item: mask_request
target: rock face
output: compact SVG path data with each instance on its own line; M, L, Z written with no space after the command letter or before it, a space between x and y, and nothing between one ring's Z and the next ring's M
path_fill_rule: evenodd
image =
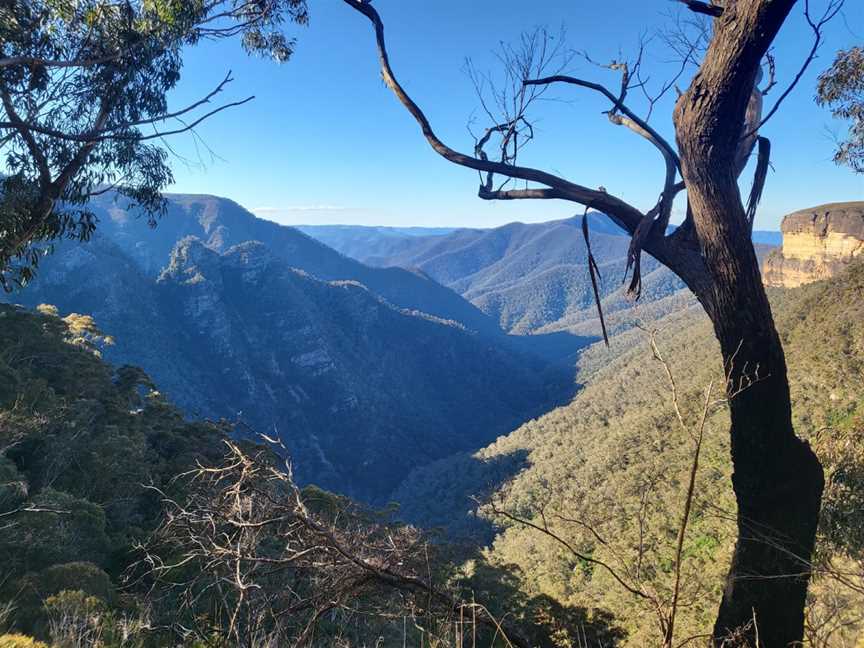
M843 271L849 262L857 256L864 255L864 202L831 203L792 213L785 217L781 226L783 237L782 247L769 254L763 266L763 280L767 286L790 288L829 278Z

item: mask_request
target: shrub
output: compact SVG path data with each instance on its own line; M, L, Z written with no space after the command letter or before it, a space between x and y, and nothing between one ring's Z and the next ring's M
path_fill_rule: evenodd
M0 648L49 648L46 644L25 635L19 634L5 634L0 636Z
M97 645L101 642L104 618L107 611L104 601L79 590L74 591L66 590L46 599L45 606L49 620L49 633L53 644L60 648Z

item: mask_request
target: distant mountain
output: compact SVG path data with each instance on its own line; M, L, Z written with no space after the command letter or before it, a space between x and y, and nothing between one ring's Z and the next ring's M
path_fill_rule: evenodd
M263 241L276 257L321 279L328 280L356 280L395 305L458 321L471 329L490 334L498 332L497 324L455 293L420 273L397 268L372 268L333 250L296 229L258 218L230 199L204 195L167 195L167 212L160 220L157 227L151 230L135 211L127 210L122 202L115 202L113 195L108 194L91 202L91 207L100 219L98 235L109 239L136 261L147 275L156 276L168 261L174 245L185 237L194 236L202 240L207 247L220 252L247 241Z
M597 336L601 332L587 269L587 254L581 229L581 215L569 219L540 223L512 223L493 229L456 229L444 234L437 232L424 234L422 229L411 233L353 226L309 227L305 231L357 259L374 266L415 268L456 291L492 318L505 330L515 334L567 331L581 335ZM595 212L588 215L592 248L601 270L601 288L604 310L611 315L610 328L625 327L624 319L615 317L614 313L628 311L633 303L622 286L630 240L629 235L604 215ZM661 315L681 306L686 294L677 295L684 287L673 273L645 254L643 261L643 291L639 309ZM779 244L779 232L758 231L753 235L761 257L770 246Z
M587 266L587 253L581 228L581 215L570 219L532 224L514 223L491 229L458 229L446 235L402 237L385 243L378 239L368 240L372 232L354 232L365 242L354 244L343 239L341 249L366 263L383 267L417 268L425 274L458 292L492 318L506 331L519 334L553 330L567 330L571 323L593 321L596 314ZM601 267L601 290L604 297L617 300L626 265L629 237L607 217L597 212L588 215L592 249ZM646 254L643 264L645 294L660 297L680 289L682 284ZM599 323L595 321L593 328L580 327L580 334L600 335Z
M297 229L347 256L357 259L394 256L410 246L419 237L433 237L442 236L452 232L457 228L396 227L345 225L297 225Z
M283 438L296 461L300 479L380 504L412 469L462 450L479 448L573 392L573 377L517 350L497 328L461 297L424 276L405 271L368 268L291 229L257 221L230 201L205 197L172 197L169 211L155 231L110 204L103 208L100 234L87 244L66 243L43 262L37 281L8 298L32 307L42 302L56 305L61 313L92 313L100 327L117 340L103 352L109 362L142 366L177 404L191 415L243 420L256 430ZM269 244L234 240L265 233ZM421 310L426 299L438 313ZM186 235L191 232L206 234L206 240ZM385 300L369 284L388 294Z

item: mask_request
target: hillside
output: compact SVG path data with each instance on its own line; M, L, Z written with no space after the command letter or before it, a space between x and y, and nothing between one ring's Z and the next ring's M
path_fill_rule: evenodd
M249 607L257 613L264 608L279 621L279 641L269 634L268 645L295 645L315 610L304 607L306 592L343 591L346 578L327 578L344 564L332 545L353 553L357 577L345 607L409 611L414 605L410 593L368 579L361 566L372 554L387 559L398 545L400 558L415 572L446 571L448 566L425 550L418 532L391 523L388 516L312 486L297 491L305 509L299 518L294 498L272 474L286 476L283 463L260 444L226 444L226 426L187 422L141 370L127 366L115 370L98 356L108 341L88 316L61 316L47 305L35 312L0 304L0 474L0 645L4 648L152 648L244 645L244 641L213 641L238 568L225 549L243 546L243 579L255 579ZM316 628L316 645L338 645L349 635L353 645L369 645L369 638L394 646L406 639L404 626L383 613L342 624L341 618L327 620ZM227 520L223 488L236 475L222 473L210 483L206 476L235 463L241 455L261 477L235 495L244 502L235 519ZM192 547L168 530L186 508L197 512L193 525L207 517L212 541L195 547L182 561L177 558ZM297 533L298 518L338 533L339 541L322 542L321 533ZM234 521L256 528L238 544L225 538L238 528ZM219 587L193 588L188 578L212 579ZM259 554L265 556L266 570L246 569ZM272 579L275 551L288 557ZM407 636L413 646L423 639L421 628ZM379 550L372 534L390 541ZM286 523L270 510L275 502ZM164 579L159 568L166 565L171 571ZM188 634L198 627L201 641Z
M225 430L215 424L186 422L180 412L159 394L146 374L132 367L113 368L98 358L101 335L87 318L60 318L49 309L37 314L0 304L0 416L0 568L1 634L12 620L20 630L33 631L37 618L45 618L44 599L66 589L79 590L111 602L119 602L116 590L132 557L135 544L144 540L158 522L162 509L159 491L176 497L182 489L172 478L193 468L197 461L212 462L222 456Z
M580 335L597 337L600 333L587 267L587 254L581 229L581 215L573 218L542 223L514 223L491 229L457 229L450 232L345 226L304 226L304 231L348 255L375 266L415 268L456 291L496 321L504 330L516 334L568 331ZM602 214L592 213L589 217L592 248L601 270L600 284L604 310L611 315L611 329L624 324L614 313L631 309L632 303L623 287L630 238ZM686 300L681 282L668 270L646 255L643 261L643 288L642 309L657 314L667 314ZM754 232L754 241L761 250L779 243L779 232Z
M562 604L607 610L626 622L629 646L648 646L656 623L651 611L631 596L604 570L578 563L560 544L532 529L495 515L486 507L477 521L469 495L478 494L501 509L550 528L585 553L611 562L617 570L666 597L671 592L674 543L692 451L692 439L676 422L663 366L652 358L646 333L633 329L612 339L612 353L597 344L581 355L579 380L586 385L572 402L524 425L478 453L452 458L416 471L399 492L406 508L416 515L431 498L433 505L425 509L427 524L446 524L452 529L494 538L487 553L495 564L520 566L526 593L547 595ZM770 295L787 353L797 431L812 441L829 474L820 537L821 559L859 560L864 546L856 530L862 526L855 503L864 491L860 475L861 416L864 406L864 264L859 263L838 278L793 290L773 290ZM734 539L734 502L729 479L727 416L724 407L712 408L706 428L694 514L684 548L684 615L679 621L681 637L702 632L711 623ZM672 314L657 324L658 344L675 374L689 431L694 432L707 384L722 385L717 346L706 318L696 307ZM825 599L809 611L810 633L833 633L854 646L864 602L853 590L832 591L836 583L827 577L816 580L813 591ZM832 613L820 605L831 606L830 599L847 601ZM447 491L445 500L431 494ZM860 562L849 568L860 574ZM488 521L501 525L496 533Z
M552 370L499 342L501 336L484 336L459 323L391 305L356 281L323 281L293 267L262 243L248 242L220 253L191 236L177 244L163 273L153 278L125 251L104 236L87 244L63 248L43 265L39 280L13 298L32 307L42 302L56 305L61 313L89 313L117 342L103 353L112 363L142 366L174 402L190 415L242 420L256 430L281 436L298 463L298 478L371 501L383 501L411 469L455 452L478 448L573 391L572 372ZM139 245L139 259L152 252Z

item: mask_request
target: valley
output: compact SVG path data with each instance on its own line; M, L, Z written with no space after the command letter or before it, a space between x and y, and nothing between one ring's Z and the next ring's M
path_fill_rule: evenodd
M60 245L32 285L14 297L41 312L32 323L23 309L0 312L20 332L42 320L53 331L63 313L92 313L98 332L76 314L64 320L82 328L80 342L120 368L86 374L146 386L119 398L144 405L131 409L162 431L155 413L172 401L181 409L164 411L175 434L188 429L192 445L221 432L256 441L260 432L283 443L299 480L379 506L391 501L393 519L443 531L449 559L483 566L466 581L475 591L499 591L505 571L512 589L495 594L494 604L522 616L536 614L552 601L596 637L628 637L621 645L646 645L654 633L641 619L651 610L635 604L609 575L579 568L560 541L627 569L641 563L642 575L632 585L671 596L670 552L684 480L692 457L692 439L676 420L663 367L651 356L651 334L677 381L677 397L688 422L697 416L701 389L721 382L711 326L692 296L650 260L643 298L635 305L608 276L623 270L627 238L593 215L593 243L604 273L603 301L612 334L609 348L596 338L592 295L573 301L585 289L587 271L575 220L464 232L398 233L337 228L343 244L380 249L398 239L406 268L366 266L296 231L257 219L232 202L210 196L171 196L169 212L155 231L109 202L103 203L106 225L91 243ZM849 460L842 445L860 433L862 342L862 266L849 260L833 279L793 289L773 288L769 293L788 356L796 427L806 431L838 425L838 436L810 438L827 467ZM717 407L707 418L693 517L687 542L679 628L692 634L709 622L734 535L726 410ZM472 306L455 288L478 294L517 295L514 302L529 306L536 325L524 334L502 330L482 299ZM832 556L857 556L858 547L832 535L831 520L850 514L844 501L860 485L829 483L820 542ZM570 277L559 293L571 300L545 310L524 296L540 286L554 303L554 277ZM111 503L106 529L92 531L100 538L126 524L122 507ZM831 627L849 637L858 629L853 612L832 618ZM835 582L816 578L813 591L833 597ZM541 511L551 537L515 520L537 521ZM79 496L70 467L62 469L64 487ZM94 544L88 561L106 565ZM58 395L65 399L65 378L57 376ZM141 446L134 436L120 443ZM433 271L452 285L436 283ZM755 244L761 257L771 248Z
M102 226L93 242L60 244L32 285L13 298L31 308L47 302L60 312L89 314L116 342L102 351L110 363L142 367L168 396L191 417L230 421L242 437L264 433L281 439L297 465L297 479L374 503L401 498L402 481L424 467L480 448L524 422L569 401L581 381L576 375L578 353L598 339L599 325L587 271L587 258L578 218L539 224L514 224L491 230L401 229L335 227L306 229L345 249L371 251L355 260L295 229L257 218L230 200L213 196L169 195L167 210L155 229L108 194L93 202ZM589 215L593 250L601 262L601 295L609 329L614 335L691 307L695 302L676 277L649 258L644 263L643 295L636 308L617 278L624 276L629 238L601 214ZM425 512L407 504L406 519L424 520Z
M263 433L283 439L297 465L298 479L381 504L412 469L457 452L477 449L522 422L568 399L575 389L572 367L549 355L553 351L567 357L591 339L567 334L522 340L506 336L491 319L450 290L419 273L394 268L376 269L340 255L296 230L258 219L232 202L217 197L170 197L170 208L155 230L108 200L99 203L104 226L93 242L59 246L36 281L14 299L32 308L46 302L63 313L89 313L117 342L103 351L109 362L141 366L170 398L192 417L222 419L239 424L238 434Z
M267 0L3 0L0 14L0 648L864 648L864 65L864 3L851 0L687 0L519 3Z

